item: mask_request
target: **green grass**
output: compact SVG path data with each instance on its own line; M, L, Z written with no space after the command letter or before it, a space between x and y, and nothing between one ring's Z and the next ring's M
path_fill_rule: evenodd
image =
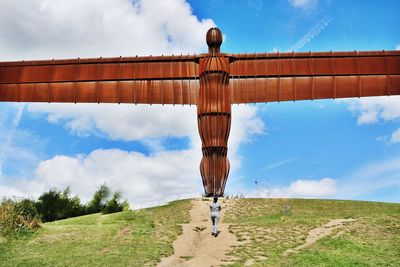
M231 223L230 231L247 244L235 248L231 254L237 257L237 262L232 266L242 266L250 259L256 259L253 266L400 266L400 204L368 202L328 200L280 199L238 199L225 217L225 222ZM322 226L331 219L354 218L359 220L346 224L331 235L324 238L297 253L282 256L286 250L303 244L311 229Z
M155 266L161 257L171 255L173 251L172 243L182 231L180 224L189 222L190 200L174 201L168 205L136 211L128 211L105 215L96 214L73 218L44 224L35 234L17 239L9 240L0 237L0 266L6 266L129 266Z
M246 243L232 249L231 255L236 256L237 261L229 266L242 266L251 258L254 266L400 266L400 204L329 200L279 199L234 199L231 208L226 211L224 222L230 223L229 231L236 235L238 239ZM106 215L94 214L45 224L34 234L15 240L8 240L0 236L0 266L155 266L161 257L171 255L173 251L172 243L181 232L180 225L189 221L190 200L174 201L168 205L144 210L123 212ZM358 221L345 224L330 235L295 253L283 256L286 250L303 244L310 230L323 225L332 219L354 218ZM204 231L201 227L194 227L193 231ZM189 260L192 256L181 256L185 260Z

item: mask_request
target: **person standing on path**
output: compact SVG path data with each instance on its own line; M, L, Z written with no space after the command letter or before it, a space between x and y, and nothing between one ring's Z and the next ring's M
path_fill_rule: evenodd
M221 207L221 206L218 202L217 204L218 198L219 197L215 197L214 196L213 201L210 205L211 219L212 223L211 234L215 237L219 236L218 235L218 231L217 227L220 215Z

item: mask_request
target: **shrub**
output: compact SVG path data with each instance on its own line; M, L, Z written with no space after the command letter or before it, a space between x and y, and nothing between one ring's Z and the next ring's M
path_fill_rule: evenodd
M87 205L87 206L86 210L88 214L96 213L100 212L104 209L106 204L106 200L108 197L110 193L110 191L106 185L104 184L102 184L94 194L92 199Z
M0 233L4 236L16 236L30 233L40 227L40 221L33 201L26 199L20 202L15 201L10 199L8 199L1 202L0 207Z
M69 186L62 192L58 191L54 189L44 193L39 197L36 207L43 221L46 222L68 218L83 215L86 211L84 206L80 203L80 199L77 197L69 197L70 191Z
M121 194L119 192L115 192L112 198L106 202L101 211L104 214L119 212L124 210L128 210L129 209L129 205L127 201L121 202L120 201Z
M36 208L36 203L34 200L28 199L22 199L21 201L15 202L17 210L21 213L21 215L25 217L26 218L36 218L40 217Z

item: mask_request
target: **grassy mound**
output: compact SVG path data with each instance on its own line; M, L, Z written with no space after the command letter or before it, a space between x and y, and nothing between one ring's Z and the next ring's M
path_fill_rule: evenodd
M248 264L259 266L399 266L400 260L400 204L352 201L295 199L239 199L233 201L232 207L225 217L225 221L231 224L229 230L245 243L236 249L231 253L239 259L234 266L241 266ZM302 245L308 237L311 230L324 225L334 219L346 219L352 218L357 220L337 228L333 228L331 234L296 252L285 255L286 251Z
M127 211L106 215L94 214L43 224L41 228L33 235L18 239L10 239L0 238L0 266L125 266L134 266L155 265L161 257L171 255L173 251L172 243L182 231L179 224L187 223L189 219L190 200L174 201L168 205L136 211Z
M226 202L225 222L230 224L229 231L235 234L239 240L243 241L242 245L234 248L231 253L237 260L232 266L373 266L399 266L400 258L400 204L351 201L288 199L234 199ZM181 232L180 224L189 222L190 200L174 201L168 205L136 211L129 211L106 215L95 214L43 224L35 234L18 239L0 238L0 266L155 266L161 257L171 255L173 251L172 243ZM292 253L285 253L305 243L313 229L326 226L332 219L350 219L354 219L340 226L332 228L330 234Z

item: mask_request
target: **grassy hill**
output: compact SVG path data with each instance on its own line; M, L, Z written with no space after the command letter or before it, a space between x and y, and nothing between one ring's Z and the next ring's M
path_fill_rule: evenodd
M400 204L352 201L295 199L242 199L235 201L230 211L225 218L225 222L232 223L230 230L240 239L246 244L237 248L231 253L239 258L236 266L242 266L250 259L257 259L252 262L257 266L400 266ZM352 218L357 220L334 229L331 234L304 248L297 252L284 256L287 250L298 246L304 243L311 230L322 226L333 219L345 219Z
M400 204L348 201L288 199L233 199L226 203L225 222L230 224L229 230L243 243L231 252L237 260L234 266L252 265L259 266L400 266ZM30 236L17 240L0 239L0 266L154 266L160 258L173 253L172 242L181 232L180 224L189 222L190 200L174 201L168 205L136 211L129 211L106 215L95 214L44 224L38 232ZM285 254L288 249L294 248L304 243L312 229L322 226L333 219L345 219L348 218L357 219L337 228L332 228L332 233L316 242L293 253Z
M189 219L190 200L172 202L168 205L136 211L128 211L105 215L95 214L72 218L43 224L41 229L31 236L17 240L7 241L0 241L0 266L114 266L134 266L155 265L161 257L173 254L172 243L181 232L179 224L187 223Z

